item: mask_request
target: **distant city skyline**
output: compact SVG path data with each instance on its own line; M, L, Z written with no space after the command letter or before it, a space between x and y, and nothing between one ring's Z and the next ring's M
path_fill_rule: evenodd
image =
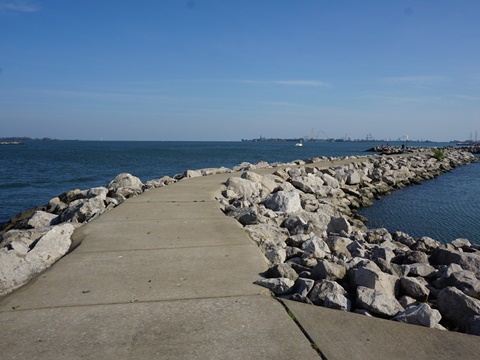
M0 137L22 136L88 140L238 140L265 137L280 138L319 137L363 139L370 135L377 139L398 139L408 135L410 140L446 141L467 139L478 130L480 114L480 4L477 0L373 1L270 0L122 1L0 0Z

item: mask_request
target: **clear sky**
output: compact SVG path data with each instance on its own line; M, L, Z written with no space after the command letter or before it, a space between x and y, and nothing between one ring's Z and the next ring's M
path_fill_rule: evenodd
M239 140L243 138L316 136L363 138L372 133L373 137L395 139L408 135L411 140L426 139L436 141L466 139L480 127L480 0L235 0L100 0L0 0L0 137L19 136L103 140Z

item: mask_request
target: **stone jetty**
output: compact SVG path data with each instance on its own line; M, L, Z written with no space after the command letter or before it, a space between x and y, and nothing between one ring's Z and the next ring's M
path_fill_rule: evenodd
M270 174L263 175L247 170L238 177L232 177L227 180L221 201L225 213L239 221L249 235L259 246L271 265L256 283L271 290L276 296L315 305L439 329L453 329L480 336L480 247L471 243L466 239L458 239L447 245L428 237L414 238L405 233L379 229L367 230L364 220L354 212L360 207L370 205L373 199L400 188L432 178L442 173L477 160L471 153L448 149L441 154L428 152L399 156L378 156L352 159L343 166L321 167L306 163L283 167Z
M130 174L120 174L105 187L69 191L51 199L47 205L28 210L17 215L4 225L0 233L0 295L6 294L25 284L78 245L72 238L74 230L127 200L153 188L169 185L188 178L236 172L242 175L229 177L219 200L226 215L236 218L263 252L271 266L257 283L271 290L276 296L317 305L431 327L459 329L474 334L480 334L480 257L478 247L465 239L458 239L446 246L430 238L415 239L404 233L390 233L385 229L366 230L363 218L354 213L359 207L371 205L373 198L387 194L396 189L430 179L454 168L478 160L469 153L450 149L442 153L442 160L427 151L399 156L348 157L340 159L322 157L285 163L243 163L233 168L212 168L186 171L173 177L168 176L142 183L140 179ZM328 166L333 161L344 165ZM322 167L314 166L321 161Z
M385 157L320 158L286 164L245 163L233 168L189 170L177 175L143 183L131 174L121 174L105 187L70 191L52 199L48 205L19 214L5 224L1 234L0 261L11 269L1 273L0 282L6 295L0 298L0 345L3 359L28 358L154 358L177 359L205 358L214 359L275 359L299 357L303 359L425 359L478 358L479 337L406 324L402 321L422 312L434 312L421 324L438 328L455 319L468 325L467 332L474 333L477 299L465 279L473 280L465 270L475 273L477 248L460 238L447 247L426 239L411 239L405 234L389 234L385 229L365 230L355 215L354 194L363 194L363 184L371 174L365 171L371 158L379 162L386 172L380 180L386 183L390 177L399 180L391 188L404 185L387 167L403 161L430 163L425 170L410 170L423 178L473 160L464 154L447 154L441 159L420 158ZM426 296L414 281L431 280L427 274L433 268L439 284L423 285L431 292ZM394 298L401 304L384 315L374 311ZM301 185L298 176L322 177L321 186L318 180ZM406 291L418 306L411 308L400 299ZM350 300L350 312L335 310L345 299ZM259 237L243 230L253 226L266 235ZM73 249L70 253L45 271L41 269ZM311 194L327 187L333 188L325 196ZM392 315L400 307L413 313ZM330 196L339 199L339 208L332 206ZM312 291L319 293L326 290L326 296L313 298ZM393 277L400 277L398 299L396 294L397 284ZM35 279L19 289L12 291L30 278ZM264 284L265 279L278 284ZM388 250L391 245L394 257Z

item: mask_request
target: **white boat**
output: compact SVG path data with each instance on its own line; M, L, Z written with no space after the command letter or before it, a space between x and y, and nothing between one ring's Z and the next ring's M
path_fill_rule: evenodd
M296 147L300 147L303 146L303 143L299 142L301 143L296 143L295 145Z

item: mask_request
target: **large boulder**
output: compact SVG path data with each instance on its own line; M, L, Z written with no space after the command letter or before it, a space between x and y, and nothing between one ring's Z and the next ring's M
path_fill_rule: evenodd
M478 300L468 296L458 289L454 287L448 287L440 291L437 300L437 307L443 317L449 321L454 326L463 331L467 328L467 323L471 317L480 315L480 300Z
M301 200L298 191L293 190L291 191L279 191L268 196L264 203L265 207L274 211L282 212L287 213L293 213L297 212L302 211Z
M392 317L396 315L404 309L396 299L395 297L389 294L369 288L361 286L357 287L357 294L356 303L357 307L362 308L374 314L378 315L382 317Z
M399 294L399 279L397 276L384 273L379 269L374 267L361 265L356 268L357 269L352 270L353 274L352 279L352 284L356 287L366 287L391 296L394 297Z
M128 173L121 173L116 176L115 179L110 182L107 187L111 193L119 193L127 198L142 193L144 188L144 185L140 179Z
M466 253L458 251L441 248L436 248L432 253L429 259L431 265L448 265L454 263L460 265L464 270L468 270L473 272L478 276L480 276L480 255L473 253Z
M408 277L403 277L400 279L401 293L422 302L426 301L430 293L429 289L416 278Z
M33 247L26 253L18 252L13 248L4 248L0 249L0 295L6 294L23 285L35 276L46 269L67 253L71 245L71 236L74 230L74 225L66 223L52 227L46 234L42 236L35 242Z
M327 280L319 280L321 281L316 281L313 287L308 295L309 299L316 305L323 305L324 301L328 294L334 294L347 295L346 291L340 284L335 281Z
M424 303L419 305L410 307L404 311L397 314L393 319L393 320L410 324L419 325L432 328L436 326L442 318L440 313L438 310L432 309L429 305Z

